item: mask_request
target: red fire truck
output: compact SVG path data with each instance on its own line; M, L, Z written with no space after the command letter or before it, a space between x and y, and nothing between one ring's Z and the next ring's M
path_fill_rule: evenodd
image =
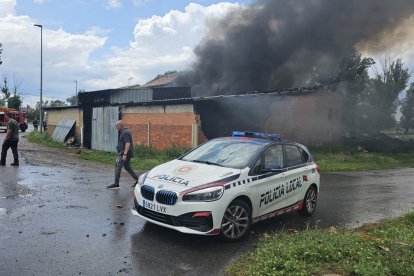
M0 107L0 130L2 130L6 131L7 129L7 125L8 119L6 115L9 112L13 114L13 118L19 123L20 129L23 133L24 132L26 131L28 127L27 120L27 114L24 112L20 112L14 109L2 107Z

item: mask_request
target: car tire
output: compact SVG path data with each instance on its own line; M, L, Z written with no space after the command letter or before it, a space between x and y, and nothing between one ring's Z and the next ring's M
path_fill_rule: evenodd
M317 201L317 197L318 195L316 187L312 185L312 186L309 187L305 195L302 208L299 212L302 215L307 216L311 216L314 212L316 208Z
M226 241L232 242L237 241L245 237L249 232L251 225L251 211L249 206L244 201L240 200L234 200L226 209L222 220L221 229L221 238Z

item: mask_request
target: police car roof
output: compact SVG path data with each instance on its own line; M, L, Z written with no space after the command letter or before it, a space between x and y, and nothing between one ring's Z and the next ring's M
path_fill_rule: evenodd
M287 144L299 146L303 147L303 145L299 143L293 141L285 140L276 140L260 138L248 137L240 137L231 136L227 137L224 137L216 138L213 140L224 139L228 139L238 141L242 141L260 144Z

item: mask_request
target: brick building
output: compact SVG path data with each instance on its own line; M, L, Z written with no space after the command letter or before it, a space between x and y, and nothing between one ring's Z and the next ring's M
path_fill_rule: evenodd
M79 94L80 107L55 108L47 110L49 123L51 132L58 121L63 118L76 120L76 135L82 138L82 144L88 148L107 151L115 151L118 138L118 134L114 127L116 121L122 119L133 134L135 144L150 146L159 149L163 149L175 146L191 148L209 139L222 136L228 136L234 130L243 130L280 133L284 139L294 140L310 145L317 145L338 144L342 143L342 115L343 97L342 93L329 90L325 87L315 87L276 92L259 92L237 95L202 97L193 98L189 87L137 87L87 92Z

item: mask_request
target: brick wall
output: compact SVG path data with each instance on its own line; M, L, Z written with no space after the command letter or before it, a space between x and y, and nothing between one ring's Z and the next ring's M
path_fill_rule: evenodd
M190 148L192 147L192 139L193 135L192 130L195 124L199 125L199 119L198 115L194 113L192 105L179 105L175 106L161 106L139 107L131 107L123 109L122 119L133 135L134 144L148 145L148 129L149 131L149 145L157 149L164 149L176 146ZM199 131L199 140L204 140L204 135Z

